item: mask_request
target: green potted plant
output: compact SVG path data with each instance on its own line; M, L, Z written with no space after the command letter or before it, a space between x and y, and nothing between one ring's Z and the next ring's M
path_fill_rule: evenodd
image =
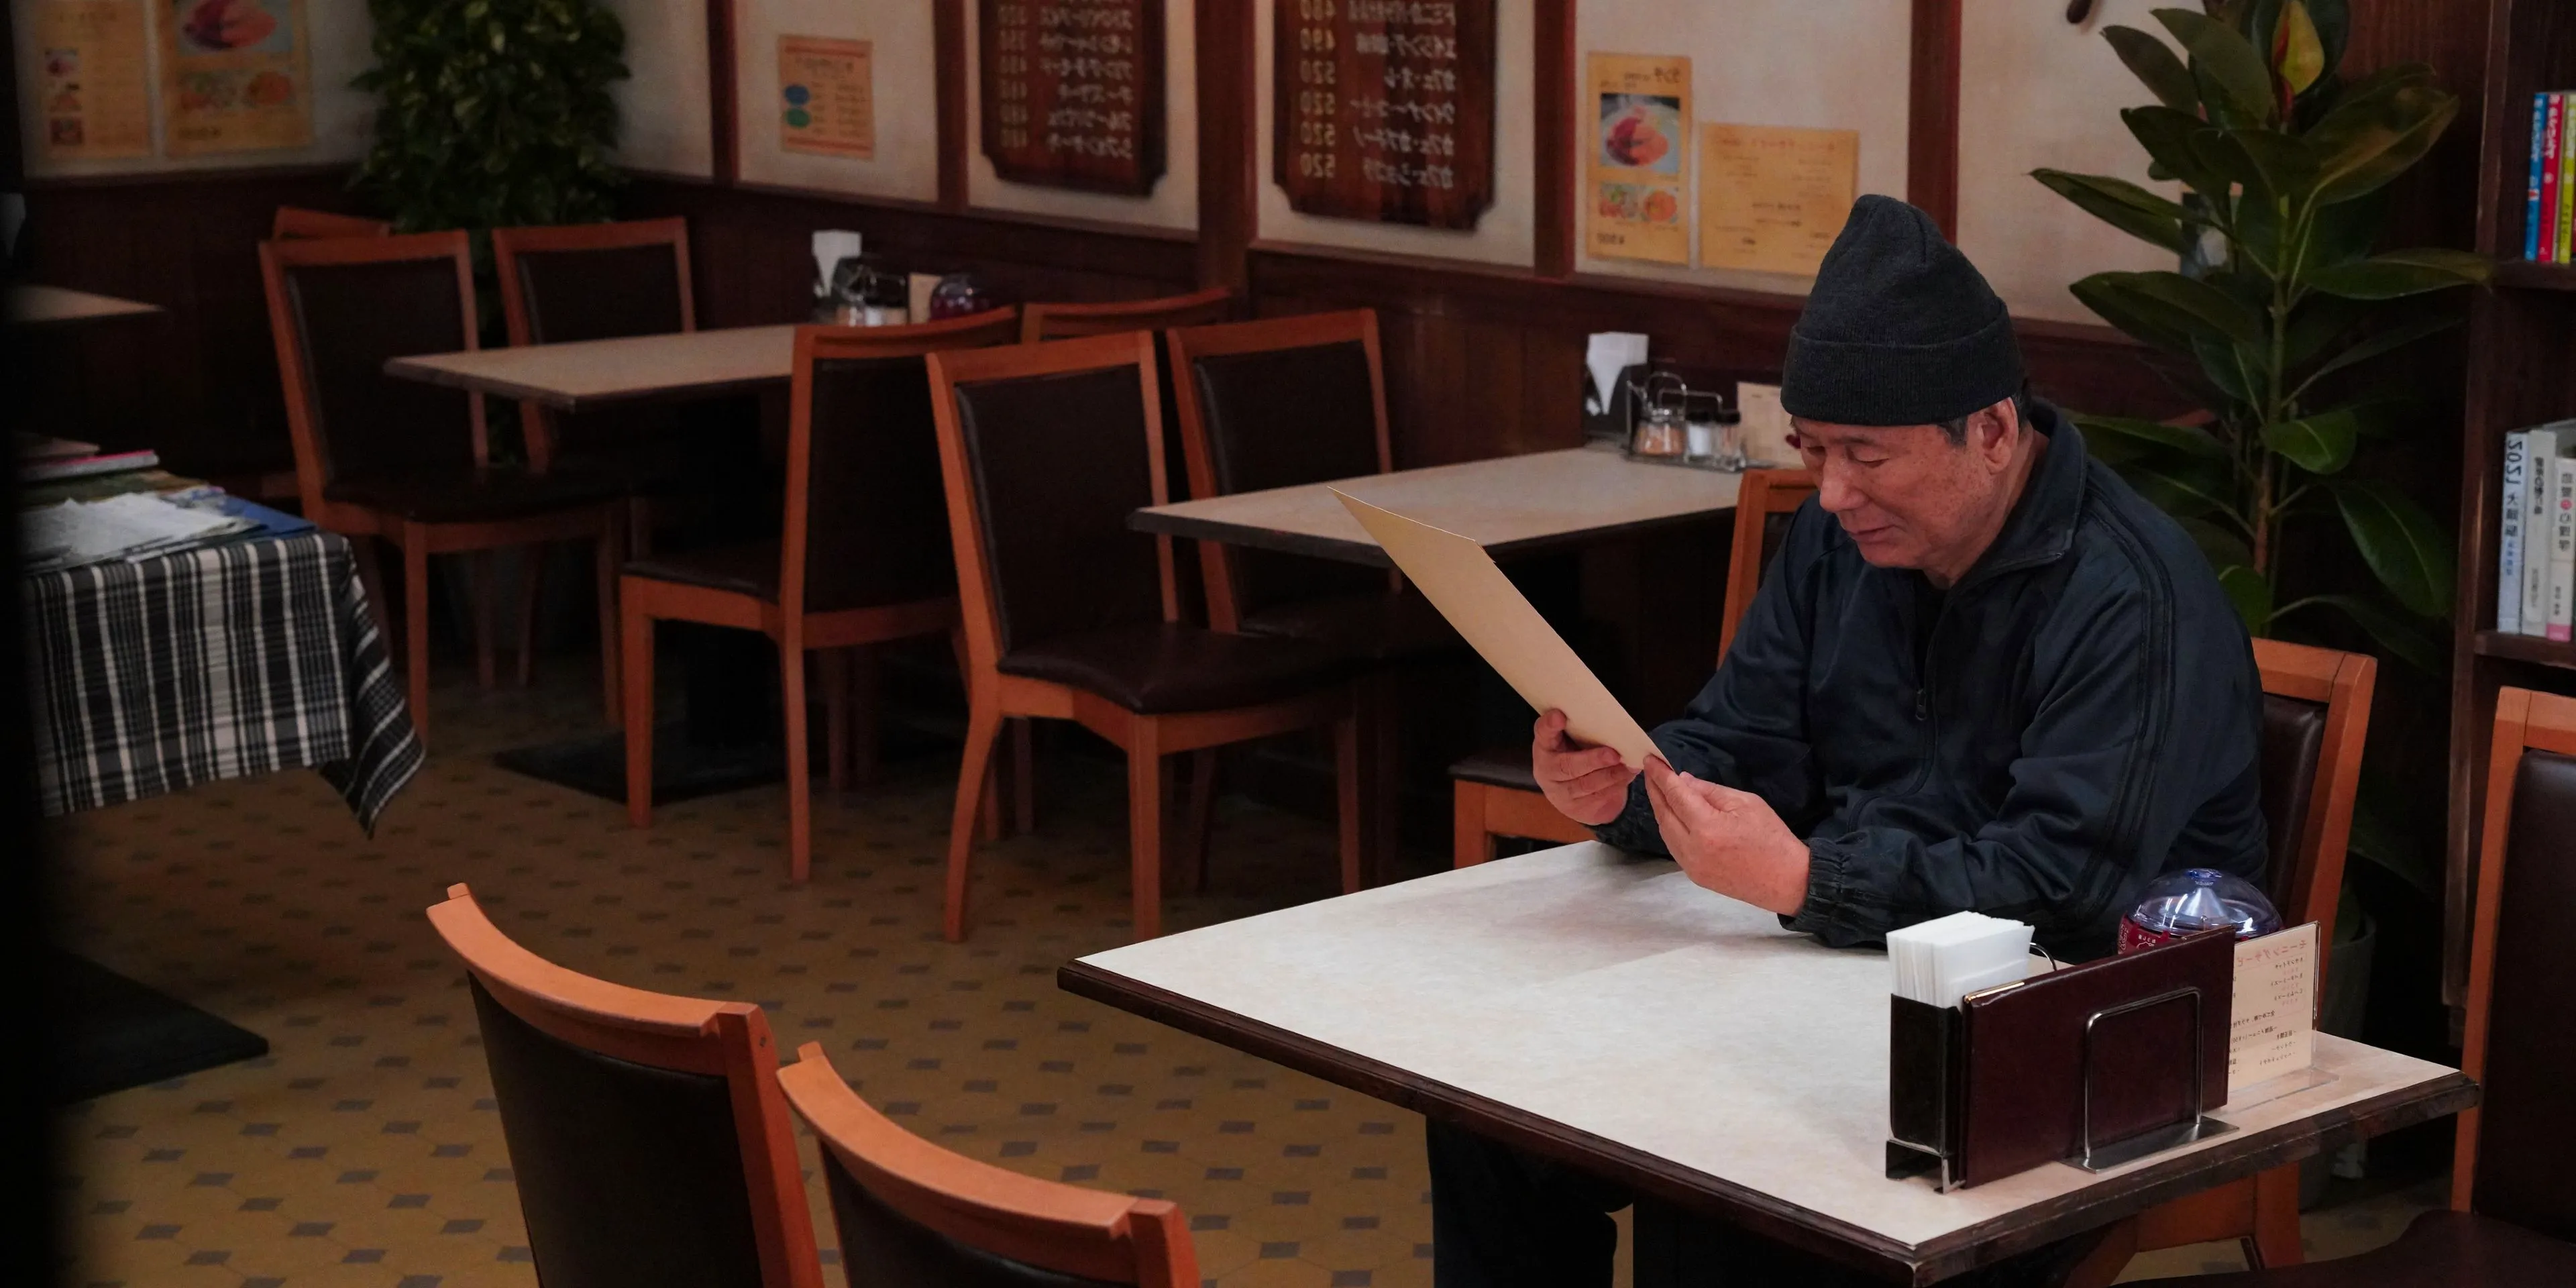
M486 262L482 233L493 227L587 222L609 218L620 173L609 158L619 127L610 84L625 77L622 25L598 0L369 0L376 65L352 83L378 97L374 142L352 181L379 201L402 231L462 228L476 232L477 262Z
M2208 419L2198 426L2076 414L2091 446L2198 537L2251 631L2268 636L2282 622L2330 608L2347 615L2392 655L2433 672L2444 654L2429 628L2449 615L2455 576L2453 537L2402 491L2349 470L2391 428L2403 404L2364 396L2328 402L2371 362L2457 323L2453 313L2391 303L2486 280L2491 265L2476 254L2435 248L2382 251L2385 187L2426 155L2460 109L2424 64L2401 64L2348 80L2337 72L2348 34L2347 0L2227 0L2204 11L2170 8L2153 11L2174 44L2142 30L2112 25L2103 35L2158 101L2121 114L2152 160L2151 177L2181 184L2180 201L2117 178L2041 169L2033 177L2087 212L2178 257L2177 271L2096 273L2072 285L2073 294L2108 322L2143 342L2191 361ZM2285 531L2309 527L2343 534L2378 582L2374 593L2283 595L2281 553Z

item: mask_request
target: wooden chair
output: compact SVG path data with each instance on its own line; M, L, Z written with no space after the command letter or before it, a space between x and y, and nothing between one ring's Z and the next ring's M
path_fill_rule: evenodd
M1191 1237L1178 1205L1038 1179L952 1153L906 1131L879 1113L847 1085L816 1042L800 1047L798 1060L775 1074L787 1098L820 1139L823 1174L839 1231L841 1259L855 1285L913 1288L960 1284L1065 1288L1077 1284L1137 1285L1141 1288L1198 1288L1200 1280Z
M649 826L652 803L654 621L679 620L761 631L778 645L783 689L791 880L806 881L812 857L804 657L813 651L825 658L830 782L837 791L850 780L847 650L922 635L954 633L958 625L957 585L947 546L924 355L1009 343L1017 333L1016 313L1004 309L912 327L800 327L796 334L783 532L776 543L642 559L627 566L621 585L628 813L635 827ZM861 744L872 763L875 745L873 721L864 718Z
M979 352L932 354L928 361L967 641L970 709L965 754L950 836L944 931L953 942L965 935L971 830L1002 720L1020 716L1075 720L1128 754L1134 929L1140 939L1160 933L1166 756L1299 729L1330 725L1335 731L1343 886L1361 885L1357 722L1339 659L1301 642L1213 632L1180 623L1170 538L1131 533L1127 516L1168 497L1152 336L1142 332Z
M1560 814L1539 791L1532 768L1531 749L1526 740L1516 745L1489 747L1450 767L1453 784L1453 867L1471 866L1495 858L1497 837L1514 836L1566 845L1593 839L1590 829ZM1786 531L1790 517L1818 489L1813 475L1804 470L1747 470L1741 476L1726 595L1722 611L1720 662Z
M1214 288L1184 295L1098 304L1042 303L1026 305L1022 315L1022 342L1030 343L1141 331L1160 331L1224 321L1233 312L1236 296L1229 288Z
M758 1284L765 1288L822 1288L820 1265L770 1028L759 1006L650 993L578 974L535 955L495 927L462 883L427 913L436 931L464 962L537 1275L550 1288L620 1288L637 1283Z
M404 557L406 656L412 719L425 743L428 735L428 556L570 540L596 541L603 685L610 720L617 718L616 580L625 523L625 503L613 481L490 467L482 395L386 376L383 365L393 357L479 347L467 234L452 231L398 236L269 241L259 248L269 314L283 384L304 516L324 528L353 537L371 596L383 602L371 536L394 541ZM477 650L489 670L489 617L478 613Z
M271 236L276 239L320 239L344 237L380 237L392 235L390 222L364 217L288 206L278 208L274 214Z
M2253 640L2264 696L2260 774L2271 866L2264 886L2288 925L2316 921L2321 945L2332 943L2375 681L2376 658L2275 640ZM2134 1253L2232 1239L2239 1241L2250 1264L2259 1267L2295 1266L2303 1260L2299 1220L2300 1167L2293 1163L2160 1205L2118 1225L2067 1281L2068 1288L2111 1284Z
M2576 808L2576 700L2507 687L2498 696L2476 877L2462 1070L2482 1086L2482 1103L2458 1116L2450 1208L2420 1215L2397 1241L2376 1251L2333 1261L2204 1277L2191 1282L2216 1288L2473 1288L2576 1283L2576 1188L2566 1181L2565 1140L2576 1122L2567 1088L2576 1078L2576 942L2566 933L2566 914L2576 906Z

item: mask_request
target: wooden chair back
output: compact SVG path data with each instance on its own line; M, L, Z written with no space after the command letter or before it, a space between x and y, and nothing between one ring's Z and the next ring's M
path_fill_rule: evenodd
M1142 331L1158 332L1225 321L1234 312L1235 292L1227 288L1214 288L1189 294L1141 300L1089 304L1041 303L1027 305L1023 313L1021 340L1030 343Z
M955 594L929 382L922 357L930 353L1010 344L1019 332L1016 311L1004 308L966 317L895 327L800 326L796 336L786 468L787 484L780 593L786 612L821 612L945 599Z
M1744 614L1748 610L1796 511L1818 488L1813 472L1793 469L1751 469L1741 473L1726 595L1722 610L1719 659L1721 664Z
M798 1062L777 1070L777 1081L821 1141L823 1169L840 1235L842 1265L852 1268L852 1282L889 1288L921 1288L964 1283L1052 1288L1073 1281L1158 1288L1196 1288L1200 1281L1191 1239L1178 1205L1041 1180L952 1153L909 1133L879 1113L847 1085L817 1043L800 1047Z
M766 1017L754 1004L671 997L598 980L543 960L501 933L461 883L427 913L435 929L466 965L537 1274L551 1288L598 1288L639 1283L757 1283L766 1288L820 1288L820 1269L790 1121L776 1077L777 1055Z
M277 239L315 239L345 237L378 237L391 235L392 227L389 221L282 205L274 213L271 236Z
M696 325L685 219L673 218L629 222L493 229L491 239L509 341L513 346L695 331Z
M1152 335L1137 333L927 356L969 657L977 671L988 671L1016 645L1113 626L1179 619L1171 542L1129 530L1126 519L1136 508L1163 503L1168 497Z
M267 241L259 246L262 272L305 514L320 521L325 513L324 491L335 479L465 471L488 460L484 406L480 395L387 376L382 368L393 357L478 348L470 250L466 232L449 231L391 236Z
M2576 1128L2576 1099L2568 1094L2576 1070L2576 945L2566 926L2576 907L2576 722L2576 699L2508 687L2500 690L2489 760L2475 891L2462 1070L2485 1090L2480 1107L2462 1113L2457 1133L2451 1206L2576 1241L2576 1190L2565 1178L2565 1141Z
M1165 337L1191 497L1207 497L1384 473L1393 467L1380 339L1374 310L1363 309L1171 330ZM1235 630L1243 617L1283 603L1384 590L1385 575L1356 565L1214 545L1203 566L1211 624L1218 630Z
M2375 683L2376 658L2264 638L2252 643L2264 691L2261 776L2271 858L2266 888L2289 925L2314 920L2330 942L2334 927Z

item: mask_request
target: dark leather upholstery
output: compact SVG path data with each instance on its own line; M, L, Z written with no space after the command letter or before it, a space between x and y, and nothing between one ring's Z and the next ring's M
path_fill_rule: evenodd
M1395 593L1379 588L1376 593L1295 600L1242 617L1240 624L1245 633L1278 636L1319 644L1335 653L1373 663L1463 649L1465 644L1428 600L1413 592Z
M916 357L818 361L812 383L805 607L820 612L948 598L957 592L929 385L924 359Z
M570 1045L528 1024L494 1001L477 980L470 983L537 1274L547 1288L631 1288L635 1285L685 1284L707 1288L760 1288L761 1276L750 1202L726 1080L717 1076L647 1067Z
M393 476L341 477L325 487L325 497L422 522L441 523L505 520L610 501L620 494L621 486L615 479L563 468L539 476L516 468L497 468L483 471L463 470L417 471Z
M777 543L717 547L709 550L668 553L628 562L625 574L653 580L740 593L775 602L782 570L782 555Z
M2321 755L2327 712L2326 705L2267 693L2263 700L2263 724L2259 746L2261 806L2266 817L2269 861L2266 891L2276 902L2287 897L2289 868L2296 860L2304 822L2312 799Z
M676 249L668 245L525 251L514 258L532 343L555 343L669 333L683 330L686 324L678 274Z
M1153 538L1127 528L1129 513L1153 503L1138 378L1131 368L986 382L958 387L957 412L976 493L1002 651L1007 654L1042 641L1162 620L1160 581Z
M1448 772L1453 780L1475 783L1535 793L1539 791L1534 775L1531 744L1525 741L1516 744L1487 747L1451 765Z
M2420 1215L2399 1239L2386 1247L2357 1256L2276 1269L2201 1276L2186 1281L2194 1288L2529 1288L2576 1283L2576 1246L2502 1221L2438 1209Z
M875 1199L827 1149L822 1159L841 1244L841 1263L853 1288L1115 1288L1109 1282L1054 1272L970 1246L923 1226Z
M1342 677L1345 669L1342 659L1323 647L1294 640L1220 633L1192 626L1157 622L1057 637L1012 649L999 662L1001 672L1072 685L1109 699L1134 712L1153 714L1242 706L1289 697Z
M2568 1174L2569 1142L2576 1134L2576 1015L2576 943L2567 930L2576 913L2576 758L2535 750L2526 751L2514 789L2498 922L2474 1200L2477 1212L2576 1243L2576 1182ZM2559 1279L2526 1281L2576 1284L2576 1273L2563 1273Z
M313 425L326 481L347 478L395 479L421 472L456 472L471 469L472 453L468 395L461 391L385 375L384 364L393 357L455 351L461 344L466 324L453 261L439 259L380 263L290 266L284 275L297 344L314 390Z
M1376 414L1364 345L1352 342L1193 359L1191 375L1200 400L1212 471L1220 495L1370 475L1380 470L1376 436ZM1248 616L1271 607L1309 598L1364 595L1383 588L1383 574L1360 566L1266 551L1238 550L1234 560L1238 608Z

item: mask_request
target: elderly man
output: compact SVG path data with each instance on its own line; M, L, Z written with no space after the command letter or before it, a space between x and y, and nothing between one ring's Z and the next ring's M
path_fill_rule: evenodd
M2184 532L2097 460L2052 408L2029 401L2010 318L1983 278L1918 209L1874 195L1860 199L1825 262L1788 348L1781 396L1820 491L1800 512L1718 672L1682 717L1653 731L1661 757L1633 771L1612 750L1574 744L1556 711L1537 722L1533 768L1550 803L1622 849L1669 854L1698 885L1780 914L1784 926L1837 946L1876 943L1891 929L1965 909L2026 921L2062 957L2107 954L2119 919L2156 875L2198 865L2260 879L2266 851L2258 794L2259 681L2247 636L2204 558ZM1627 1195L1436 1123L1430 1136L1439 1285L1606 1285L1614 1232L1607 1216ZM1640 1211L1640 1267L1696 1283L1832 1283L1835 1272L1748 1236L1664 1212ZM2060 1246L1983 1272L1988 1283L2048 1283L2084 1248Z

